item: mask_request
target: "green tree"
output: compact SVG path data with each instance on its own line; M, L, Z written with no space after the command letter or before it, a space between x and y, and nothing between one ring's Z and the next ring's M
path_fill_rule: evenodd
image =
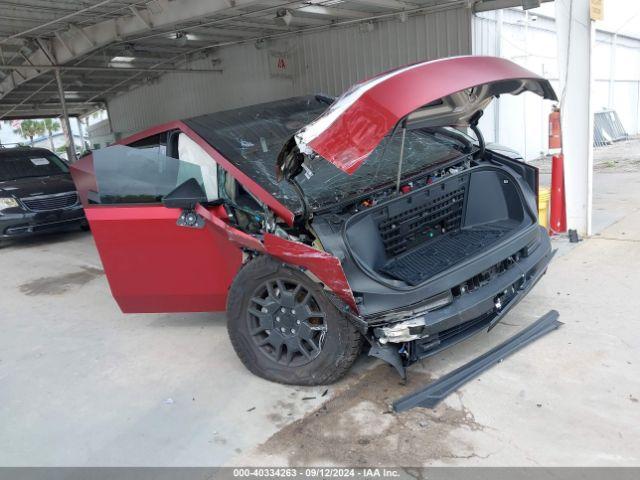
M23 120L21 123L19 128L14 129L14 133L21 136L26 139L27 138L29 139L31 147L35 146L34 145L34 137L42 135L45 133L45 128L44 123L36 120Z
M50 146L50 150L53 151L55 150L53 139L53 133L60 131L61 127L59 123L55 120L51 118L45 118L42 122L46 131L48 135Z

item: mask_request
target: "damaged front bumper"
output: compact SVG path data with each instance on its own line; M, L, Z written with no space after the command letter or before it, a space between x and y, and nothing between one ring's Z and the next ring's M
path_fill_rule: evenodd
M533 252L527 252L526 257L521 251L513 255L488 271L477 275L462 285L454 288L438 299L440 305L434 304L424 312L396 323L387 323L370 328L372 347L369 354L382 359L394 366L404 378L406 366L452 346L484 330L489 331L530 291L543 275L555 252L551 250L549 241L548 239ZM467 286L476 284L476 288L471 289ZM477 279L485 278L484 283ZM489 278L493 271L493 278Z

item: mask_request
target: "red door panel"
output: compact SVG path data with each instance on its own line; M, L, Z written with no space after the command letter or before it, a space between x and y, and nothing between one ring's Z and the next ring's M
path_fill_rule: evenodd
M240 249L230 242L226 234L218 229L206 227L201 229L182 227L175 225L181 210L165 208L161 205L144 206L91 206L85 210L114 297L124 313L187 312L224 311L228 289L241 265L242 255Z

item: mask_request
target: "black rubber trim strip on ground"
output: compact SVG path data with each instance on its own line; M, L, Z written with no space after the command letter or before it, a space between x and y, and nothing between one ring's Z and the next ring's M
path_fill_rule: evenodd
M399 399L393 403L393 411L400 412L416 407L432 408L454 391L467 382L513 353L562 325L562 322L558 321L559 313L555 310L551 310L525 329L491 350L428 385L424 388Z

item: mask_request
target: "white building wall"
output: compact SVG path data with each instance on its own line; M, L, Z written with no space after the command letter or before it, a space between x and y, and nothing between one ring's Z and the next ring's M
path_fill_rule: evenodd
M215 55L221 62L214 67L223 69L223 74L166 74L154 83L142 86L118 96L107 102L112 125L118 136L124 136L162 122L293 96L320 92L336 95L342 92L353 83L390 68L418 61L471 53L471 15L469 9L459 7L436 13L424 14L409 17L404 23L397 18L375 23L373 31L367 31L359 25L342 28L334 28L271 42L259 49L252 43L220 48ZM286 52L293 73L288 77L275 76L270 73L271 52ZM211 68L211 59L203 59L191 64L193 68Z
M628 133L635 134L640 133L640 40L612 34L605 32L597 32L594 56L594 78L595 82L594 103L594 110L598 111L604 108L610 108L617 111L624 126Z
M550 18L528 14L520 10L508 9L501 12L486 12L473 17L473 53L479 55L494 55L509 59L549 79L560 98L558 70L555 21ZM594 104L595 112L608 107L617 111L626 130L631 134L640 134L640 40L622 36L615 37L612 33L597 31L594 55L594 75L595 81ZM543 101L531 94L525 94L520 97L504 97L497 101L495 108L487 110L480 124L488 140L501 143L517 149L529 160L546 153L548 149L548 117L553 102Z
M539 16L535 22L527 21L530 16L519 10L508 9L500 12L488 12L480 14L473 19L474 42L473 47L474 54L497 56L509 59L549 79L559 95L556 53L556 40L553 21ZM512 147L521 153L528 159L536 158L547 151L548 138L548 116L553 102L542 100L536 95L526 93L520 96L504 96L495 102L494 108L487 111L481 122L481 127L487 139Z

